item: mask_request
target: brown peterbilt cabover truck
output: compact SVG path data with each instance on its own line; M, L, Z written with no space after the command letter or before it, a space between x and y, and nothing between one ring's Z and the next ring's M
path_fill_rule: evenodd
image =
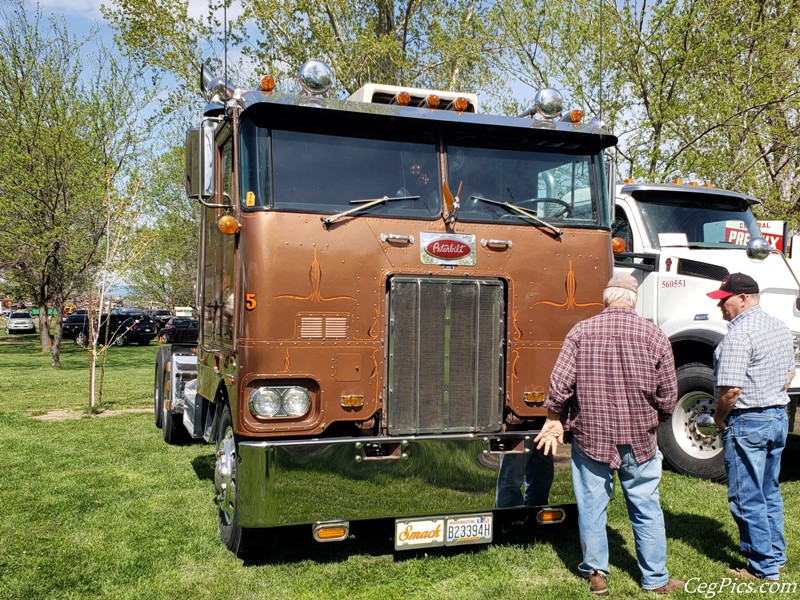
M187 138L187 193L202 204L197 294L200 328L197 346L162 346L158 353L155 381L155 421L170 444L201 438L216 445L214 480L221 538L238 557L257 550L289 527L303 526L318 541L347 540L358 525L383 523L396 549L490 542L501 518L524 509L494 506L499 456L528 454L542 422L550 371L571 325L602 310L602 289L612 273L609 202L603 154L617 139L578 111L562 112L560 94L545 88L525 117L480 115L476 95L368 84L347 100L326 97L332 74L322 62L310 61L300 68L300 94L281 93L266 76L257 90L241 91L204 70L203 82L209 105ZM539 523L559 523L575 511L569 501L524 508Z

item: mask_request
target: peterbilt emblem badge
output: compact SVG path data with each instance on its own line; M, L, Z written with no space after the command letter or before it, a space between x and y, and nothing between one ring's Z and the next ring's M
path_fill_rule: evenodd
M470 246L457 240L435 240L425 246L425 251L432 256L443 259L450 260L456 260L464 257L470 254L471 250Z
M445 234L438 232L420 232L420 260L422 264L435 265L440 265L448 267L463 266L475 266L477 257L476 249L477 247L476 236L469 234Z

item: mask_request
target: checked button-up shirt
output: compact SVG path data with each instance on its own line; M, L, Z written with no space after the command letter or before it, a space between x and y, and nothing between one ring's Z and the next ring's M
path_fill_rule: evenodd
M574 440L585 454L616 469L620 467L619 445L630 445L638 464L650 459L656 454L656 433L659 423L671 415L677 400L677 386L673 354L668 339L656 325L638 316L632 308L607 307L601 314L576 324L567 335L552 372L546 407L561 415Z
M732 318L728 332L716 349L714 355L716 387L723 386L741 388L741 393L734 408L738 409L761 408L786 405L789 400L786 390L787 374L795 368L792 334L784 322L766 313L757 305Z

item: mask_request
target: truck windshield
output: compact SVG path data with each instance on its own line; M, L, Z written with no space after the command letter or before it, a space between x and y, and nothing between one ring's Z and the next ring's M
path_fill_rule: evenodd
M458 220L512 223L524 223L525 217L522 213L508 210L500 204L507 203L523 209L546 221L572 224L607 225L601 192L602 168L598 157L528 150L479 147L466 145L467 140L455 140L447 149L448 183L453 192L461 188ZM496 202L484 202L483 198L491 199Z
M378 131L326 124L324 130L280 129L266 127L244 118L241 127L241 198L245 207L336 215L353 208L356 201L380 198L405 198L402 202L382 202L348 214L360 217L381 216L424 219L439 219L443 209L440 155L444 163L448 185L454 195L461 186L458 220L530 226L530 219L501 205L480 201L478 197L514 204L544 221L573 225L609 225L610 219L603 192L604 184L602 156L568 153L538 145L536 150L529 149L530 139L518 136L507 139L498 133L491 143L474 136L445 134L432 130L382 129Z
M689 246L708 248L728 248L746 245L750 238L761 236L756 220L747 202L739 199L708 196L701 197L697 194L658 196L636 194L636 198L653 247L660 247L663 234L682 234L686 236L686 242Z
M243 129L242 160L242 196L246 206L271 206L276 210L334 214L353 208L355 201L386 197L404 197L406 201L381 203L371 207L363 214L428 219L437 218L441 210L441 184L437 166L438 160L437 148L433 137L400 135L393 136L384 132L378 137L340 133L317 133L276 129L269 130L251 126Z

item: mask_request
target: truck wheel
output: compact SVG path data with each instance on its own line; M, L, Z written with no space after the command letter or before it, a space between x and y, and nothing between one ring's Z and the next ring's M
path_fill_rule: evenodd
M243 528L238 525L237 492L238 466L238 445L232 426L232 420L229 406L225 405L220 419L219 430L221 434L216 441L215 484L216 501L218 508L218 515L220 536L227 548L239 558L245 558L253 555L255 546L255 530Z
M658 445L667 464L677 472L699 478L722 482L727 478L724 462L724 455L721 437L717 434L709 436L702 435L696 428L696 418L705 411L713 414L716 407L713 370L703 363L690 363L677 368L678 400L672 417L660 425L658 432Z
M162 416L164 397L164 386L166 374L166 366L170 359L169 348L159 348L156 358L154 382L154 420L156 428L161 429L163 420Z
M165 442L170 445L183 445L188 443L190 439L189 434L183 425L182 420L182 414L176 414L172 413L167 409L165 401L169 390L169 386L165 384L164 389L165 390L162 403L162 435Z
M88 338L87 334L81 331L82 332L78 332L75 338L75 343L81 347L86 348L88 345Z
M127 339L125 335L121 334L114 338L113 343L114 345L119 346L123 346L127 345Z

